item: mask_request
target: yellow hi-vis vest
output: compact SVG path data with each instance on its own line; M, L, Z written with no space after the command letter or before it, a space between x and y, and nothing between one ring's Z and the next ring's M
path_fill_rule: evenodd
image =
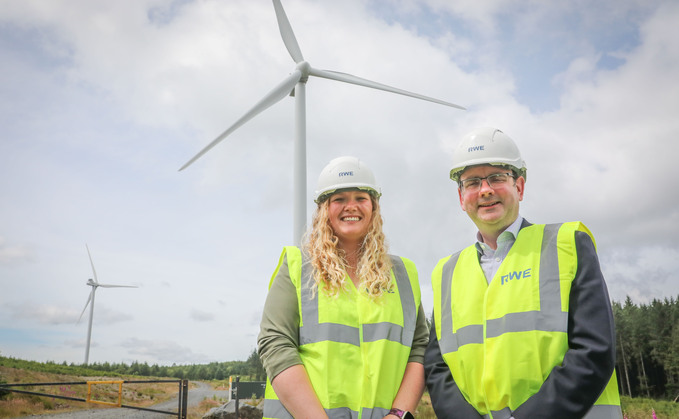
M575 243L575 231L583 231L592 236L588 229L579 222L561 224L531 225L521 229L514 244L489 285L480 266L476 247L472 245L459 253L440 260L432 274L436 333L443 357L464 397L485 418L506 417L539 390L544 381L555 366L561 365L568 347L567 331L570 289L577 270L577 257ZM585 419L622 418L616 375L614 371L611 379L595 404L586 415Z
M300 314L299 335L299 353L314 390L329 418L359 419L364 418L382 418L387 415L401 383L410 354L421 297L416 269L413 263L408 259L391 256L392 276L396 286L377 301L370 299L365 292L358 292L350 280L348 292L341 292L337 298L329 297L320 289L312 296L309 280L312 268L296 246L285 247L271 284L286 256L291 280L296 287ZM293 418L277 398L269 380L267 380L263 417L268 418Z

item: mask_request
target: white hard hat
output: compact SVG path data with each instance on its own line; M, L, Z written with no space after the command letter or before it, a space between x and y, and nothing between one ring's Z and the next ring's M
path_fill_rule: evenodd
M315 194L314 202L319 203L331 194L340 189L355 188L367 191L377 198L381 195L380 189L377 185L373 172L361 161L357 157L344 156L333 159L329 163L320 173Z
M458 183L460 176L465 169L470 166L485 164L508 166L512 168L521 176L526 177L526 166L514 141L502 131L494 128L485 127L477 129L467 134L453 152L453 164L450 173L450 178Z

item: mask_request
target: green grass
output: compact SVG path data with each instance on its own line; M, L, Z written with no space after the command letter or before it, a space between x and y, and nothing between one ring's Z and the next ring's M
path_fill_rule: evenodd
M652 411L655 410L656 416L659 419L674 419L679 418L679 403L661 400L656 400L644 398L632 398L625 396L621 396L621 408L622 406L624 416L628 419L652 419Z

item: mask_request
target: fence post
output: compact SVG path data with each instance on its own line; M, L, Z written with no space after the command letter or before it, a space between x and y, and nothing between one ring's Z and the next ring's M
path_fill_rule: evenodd
M189 390L188 385L189 381L187 379L183 379L180 384L180 406L179 410L180 414L180 419L187 419L188 403L188 392Z
M183 380L180 379L178 382L178 403L177 418L179 419L183 419L182 415L183 399Z
M236 386L235 397L236 395L235 408L236 418L239 418L239 381L240 377L238 375L236 378Z

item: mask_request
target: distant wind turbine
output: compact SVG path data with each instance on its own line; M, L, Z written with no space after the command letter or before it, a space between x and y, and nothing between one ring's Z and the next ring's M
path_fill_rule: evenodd
M293 172L294 190L293 219L293 239L295 244L300 245L306 222L306 111L305 86L309 76L314 76L381 90L432 102L464 110L461 106L437 99L399 89L344 73L315 69L304 59L289 21L281 4L280 0L272 0L275 10L281 35L286 48L297 65L293 72L231 126L180 168L180 172L202 156L238 128L257 115L290 94L295 97L295 114L296 136L294 151Z
M83 310L78 320L79 323L89 303L90 306L90 310L87 340L85 358L85 365L87 365L89 361L89 356L93 319L94 309L95 293L98 287L107 288L127 287L128 288L137 288L137 286L118 285L102 284L98 282L96 272L88 246L86 245L87 250L93 273L94 279L90 278L86 284L92 287L90 294Z

